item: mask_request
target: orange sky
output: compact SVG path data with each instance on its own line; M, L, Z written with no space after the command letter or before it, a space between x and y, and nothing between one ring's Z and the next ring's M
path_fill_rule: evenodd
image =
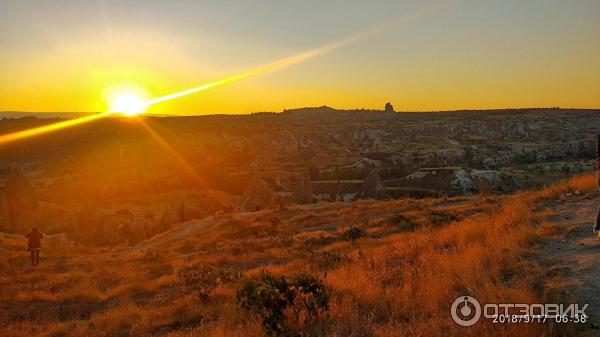
M149 112L178 114L243 113L258 111L280 111L286 108L327 105L339 108L381 108L390 100L397 110L438 110L548 106L600 108L600 45L597 39L600 26L600 4L588 1L446 1L439 7L437 1L383 1L375 5L359 1L308 1L309 5L283 1L285 6L272 1L259 1L250 7L242 1L220 5L202 1L169 3L158 1L100 1L98 6L83 6L80 1L62 1L55 2L3 1L0 6L0 111L103 111L107 109L106 88L123 85L141 87L152 97L165 95L228 76L363 32L395 18L420 14L374 35L289 67L153 106Z

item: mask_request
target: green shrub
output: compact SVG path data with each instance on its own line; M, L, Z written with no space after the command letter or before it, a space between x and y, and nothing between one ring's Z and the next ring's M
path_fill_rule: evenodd
M325 326L324 322L327 318L325 313L328 312L331 289L325 285L322 279L308 274L300 274L288 281L284 276L278 277L264 272L258 280L248 280L242 284L237 293L238 301L243 308L259 315L262 319L262 325L266 333L270 336L318 336L324 334Z

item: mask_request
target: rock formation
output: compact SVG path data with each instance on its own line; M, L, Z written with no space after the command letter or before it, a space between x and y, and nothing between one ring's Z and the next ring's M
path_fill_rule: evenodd
M388 112L394 112L394 110L393 105L389 102L387 102L385 106L385 111Z

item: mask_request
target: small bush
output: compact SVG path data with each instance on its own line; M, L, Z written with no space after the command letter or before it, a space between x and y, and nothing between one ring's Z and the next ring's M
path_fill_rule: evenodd
M324 331L323 319L329 307L331 289L324 284L323 280L308 274L300 274L288 281L285 277L277 277L265 272L258 280L248 280L238 289L237 296L241 307L259 315L262 319L262 325L266 333L270 336L313 336L322 335Z
M187 291L195 295L202 300L207 300L211 292L221 285L227 283L233 282L240 278L240 273L219 269L209 266L201 266L199 267L187 268L179 271L179 276L183 281Z
M360 238L366 236L367 232L363 229L355 226L352 226L341 235L341 239L343 240L350 241L355 241Z
M459 217L458 217L453 214L445 212L430 210L428 210L427 213L430 221L433 225L438 226L442 226L455 221L460 220Z
M397 229L401 231L412 231L416 229L418 225L410 219L405 216L401 214L395 214L388 219L388 222L392 225Z

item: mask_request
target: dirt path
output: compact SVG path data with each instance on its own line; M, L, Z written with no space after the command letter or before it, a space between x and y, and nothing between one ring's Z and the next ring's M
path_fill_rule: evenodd
M205 233L228 220L231 220L232 216L221 216L217 217L213 216L209 216L203 219L187 221L168 231L136 245L128 248L121 252L120 256L124 256L143 251L156 248L160 246L168 244L172 242L176 242L186 237L193 235L200 235Z
M581 197L577 197L551 208L557 211L558 216L551 217L550 222L556 225L557 234L545 239L542 249L542 258L548 268L548 279L544 285L548 294L557 294L561 300L569 303L590 304L586 312L589 316L589 324L579 325L574 332L576 336L600 336L600 239L596 237L592 231L592 225L595 220L597 208L600 203L600 198L588 199Z

